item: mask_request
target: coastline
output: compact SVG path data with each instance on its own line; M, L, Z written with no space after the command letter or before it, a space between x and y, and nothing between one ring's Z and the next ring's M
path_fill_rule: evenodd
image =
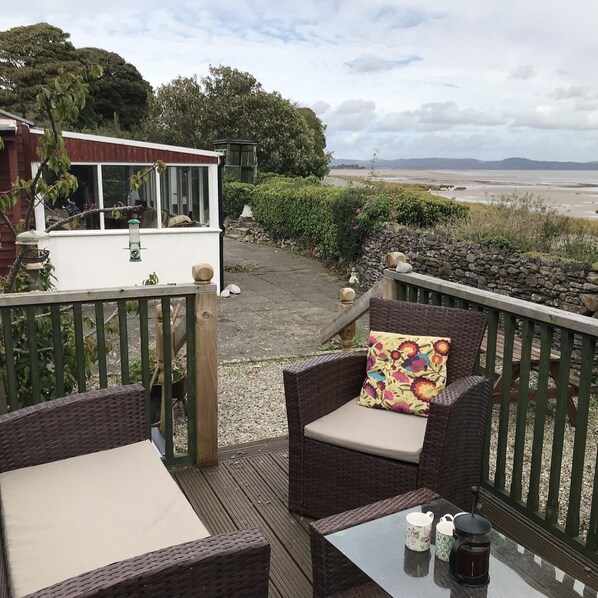
M579 218L598 219L598 171L585 171L543 170L539 171L525 170L471 170L467 171L439 170L415 170L379 168L375 170L375 180L398 183L420 184L445 187L445 189L430 191L435 195L447 198L454 198L458 201L488 203L492 196L520 193L530 193L543 198L549 206L555 207L564 214ZM328 177L352 177L367 178L371 172L361 169L332 169Z

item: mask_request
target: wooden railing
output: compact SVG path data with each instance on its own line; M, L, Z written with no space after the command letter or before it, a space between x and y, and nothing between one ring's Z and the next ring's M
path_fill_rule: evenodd
M398 272L387 269L382 281L340 314L321 336L322 341L328 340L354 324L367 310L370 297L375 296L487 312L488 328L479 360L479 371L497 383L494 406L489 410L482 477L485 489L594 561L598 562L598 482L596 449L588 451L588 438L597 436L596 412L598 406L593 398L598 330L598 320L529 302L422 275ZM575 427L567 419L567 409L574 395L576 406Z
M0 295L2 347L0 351L0 414L63 395L132 382L132 370L137 371L145 388L148 435L150 436L152 401L161 402L160 427L164 444L164 457L167 463L190 461L204 466L217 463L217 302L216 285L210 282L214 272L209 265L201 264L193 268L194 283L186 285L162 285L100 290L9 294ZM176 452L173 413L173 356L186 344L187 349L182 368L186 381L187 436L185 449ZM172 314L173 302L180 317L178 322L161 314ZM151 396L154 382L161 383L161 396ZM151 345L156 345L153 365ZM154 316L158 329L149 322Z

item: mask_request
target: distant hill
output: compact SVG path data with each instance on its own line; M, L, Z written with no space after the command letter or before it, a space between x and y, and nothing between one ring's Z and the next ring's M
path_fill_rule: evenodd
M598 170L598 161L581 163L577 162L539 161L522 158L515 157L496 161L485 161L473 159L424 158L416 159L400 159L388 160L378 159L375 163L375 168L407 169L438 170ZM331 168L347 168L351 166L361 168L370 168L372 160L341 159L332 159L330 164Z

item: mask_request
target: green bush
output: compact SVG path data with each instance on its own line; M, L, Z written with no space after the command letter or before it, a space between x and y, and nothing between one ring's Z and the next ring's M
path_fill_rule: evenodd
M360 256L364 238L377 226L389 218L391 202L368 195L368 190L361 188L342 188L325 186L312 179L292 179L280 177L276 179L269 179L260 185L256 186L252 194L252 207L255 219L261 223L275 239L294 239L306 245L317 247L326 258L345 263L349 262Z
M428 194L400 189L394 192L392 200L395 221L406 226L424 227L433 227L443 223L460 220L466 218L469 211L468 207L455 201L433 196Z
M325 257L343 263L348 263L360 257L365 239L379 228L385 222L394 221L411 226L427 226L461 217L467 213L467 207L441 198L428 197L423 193L398 191L392 194L372 186L339 188L322 185L315 179L268 177L253 189L251 203L255 219L262 224L275 239L293 239L310 246L316 246Z
M334 252L335 232L329 205L333 197L339 193L339 189L323 186L307 180L278 177L269 179L254 188L251 199L254 218L263 225L275 239L293 239L318 246L328 255Z
M223 183L223 207L224 217L228 216L234 219L238 218L242 212L245 204L249 204L254 185L236 181L228 181Z

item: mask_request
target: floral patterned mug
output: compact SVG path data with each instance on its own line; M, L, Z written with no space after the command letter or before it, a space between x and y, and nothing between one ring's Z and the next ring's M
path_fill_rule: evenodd
M436 527L435 552L437 558L443 561L448 561L454 540L453 535L454 526L453 521L453 516L448 514L440 518L440 520Z
M406 539L405 541L406 547L414 551L421 552L428 550L430 546L430 540L433 520L434 516L431 511L426 513L416 512L407 514L406 519Z

